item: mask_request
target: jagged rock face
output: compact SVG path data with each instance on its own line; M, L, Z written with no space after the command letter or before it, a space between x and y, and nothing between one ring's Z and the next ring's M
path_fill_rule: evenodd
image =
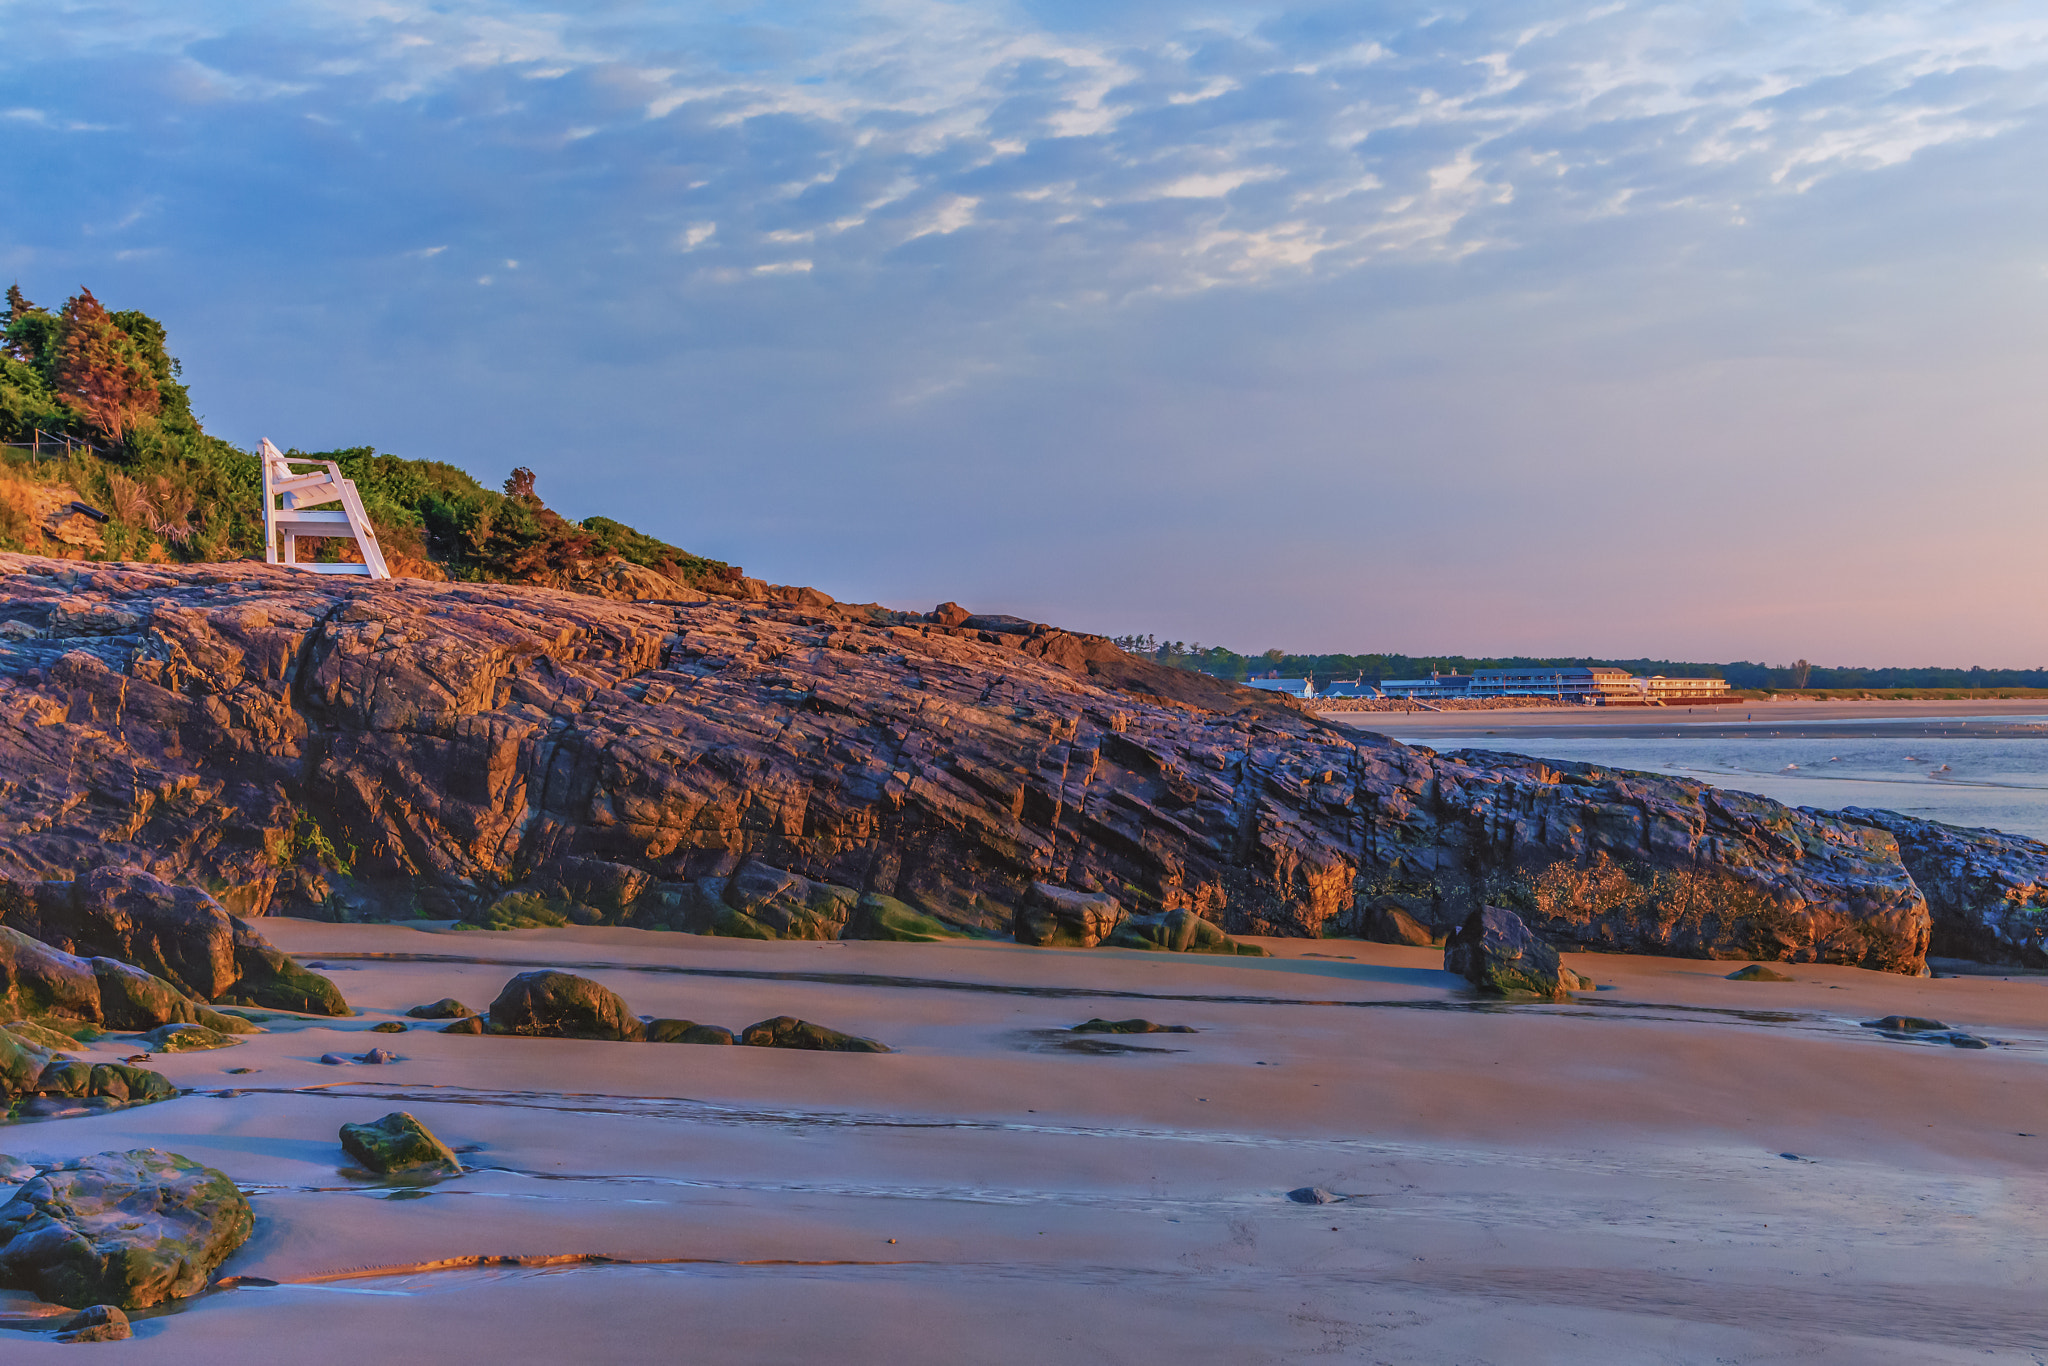
M1114 896L1133 915L1187 909L1233 933L1345 933L1374 899L1394 895L1418 921L1443 929L1485 903L1513 905L1545 934L1603 947L1853 962L1915 971L1926 946L1927 908L1887 832L1677 780L1483 754L1444 756L1320 722L1276 700L1124 655L1107 642L995 617L889 624L869 611L768 601L624 602L517 587L324 579L261 566L106 567L0 556L0 871L59 878L113 860L211 888L236 912L476 915L511 891L555 899L576 919L678 927L685 907L704 909L702 879L796 874L806 882L716 898L723 910L841 934L859 915L834 888L881 895L963 926L1007 933L1031 884Z
M1903 862L1928 900L1932 925L1929 952L1935 955L2048 967L2048 843L1985 828L1963 828L1876 809L1848 808L1840 815L1884 829L1897 839Z

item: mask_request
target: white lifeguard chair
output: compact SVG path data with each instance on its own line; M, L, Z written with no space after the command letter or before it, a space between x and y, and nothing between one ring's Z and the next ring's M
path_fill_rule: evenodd
M354 483L342 476L335 462L285 457L266 437L260 444L267 562L319 573L391 578ZM296 558L296 539L300 536L354 540L362 556L362 562L300 563ZM294 466L318 467L318 473L299 472ZM330 503L340 503L336 510L311 510Z

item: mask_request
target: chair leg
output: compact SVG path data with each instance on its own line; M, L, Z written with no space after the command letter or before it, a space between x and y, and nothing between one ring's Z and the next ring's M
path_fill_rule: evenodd
M283 535L283 558L282 562L286 565L296 565L295 534L286 531Z

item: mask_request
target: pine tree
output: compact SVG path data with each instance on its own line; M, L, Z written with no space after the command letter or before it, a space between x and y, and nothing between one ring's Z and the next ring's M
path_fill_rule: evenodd
M9 286L6 294L7 308L4 323L0 323L0 357L47 369L48 356L57 330L57 319L24 296L17 283Z
M155 416L161 407L161 398L151 366L130 337L112 320L88 288L67 302L62 314L54 379L58 397L106 435L118 440L127 436L141 421Z

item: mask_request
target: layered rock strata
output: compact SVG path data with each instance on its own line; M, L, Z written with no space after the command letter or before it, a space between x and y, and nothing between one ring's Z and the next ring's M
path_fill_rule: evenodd
M1918 971L1929 935L1929 911L1888 830L1678 780L1478 752L1447 756L1324 723L1276 700L1122 654L1106 640L953 609L913 622L820 602L621 602L519 587L326 579L263 566L116 567L0 556L0 872L46 880L117 862L210 890L235 912L487 918L492 908L595 923L835 937L909 913L968 931L1010 933L1033 884L1110 897L1137 918L1185 910L1231 934L1351 933L1374 903L1441 933L1486 903L1512 906L1546 937L1591 947L1730 957L1823 960Z

